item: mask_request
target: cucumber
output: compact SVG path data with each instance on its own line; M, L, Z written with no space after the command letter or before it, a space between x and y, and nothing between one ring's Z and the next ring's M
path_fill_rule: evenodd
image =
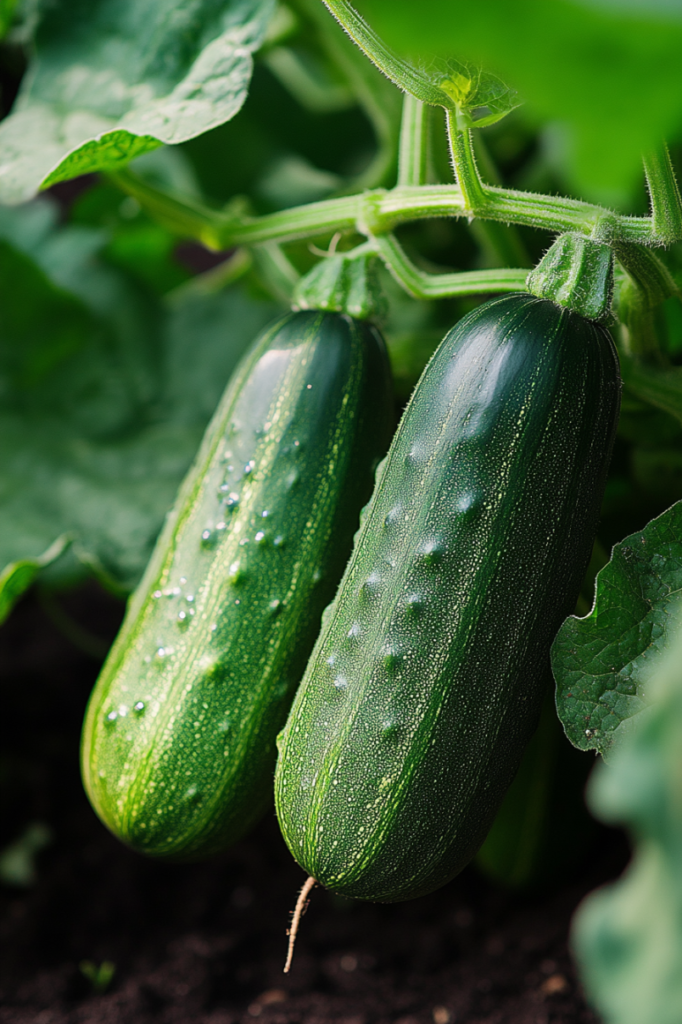
M98 815L112 832L136 850L159 857L189 860L218 851L242 835L271 804L276 739L317 634L322 611L333 595L350 552L360 510L370 495L375 464L388 447L393 415L388 364L383 340L372 326L341 314L307 311L287 315L263 334L241 363L223 397L160 538L90 700L82 738L82 770L86 791Z
M446 337L426 369L405 412L380 475L339 590L330 608L281 737L275 783L277 815L287 844L298 863L322 885L339 894L383 903L413 898L438 888L461 870L482 843L536 725L549 674L549 647L562 619L573 610L594 535L619 411L620 385L616 353L607 330L573 313L527 294L513 294L485 304L463 319Z

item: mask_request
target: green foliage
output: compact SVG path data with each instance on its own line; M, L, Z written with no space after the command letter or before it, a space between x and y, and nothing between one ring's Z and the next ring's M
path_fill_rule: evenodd
M565 876L566 868L584 852L594 833L594 825L584 805L583 792L591 762L570 746L562 732L554 707L552 696L548 690L537 732L528 744L515 779L506 794L490 831L474 862L478 869L498 884L512 890L540 889L553 884Z
M104 961L98 965L92 961L88 960L82 960L79 965L79 969L84 976L91 982L93 992L97 994L103 994L108 988L115 974L116 966L112 961Z
M0 125L0 200L9 204L29 198L39 188L95 170L113 170L163 143L180 143L226 122L236 114L246 98L252 67L252 52L260 45L272 8L272 0L233 0L219 4L206 0L123 1L113 0L60 0L44 7L35 38L35 54L14 112Z
M633 859L620 881L586 898L574 919L572 939L587 994L606 1024L679 1024L682 1014L682 642L679 633L670 643L666 659L656 659L648 693L653 705L619 746L609 764L598 767L589 785L588 798L593 812L606 823L626 824L636 845Z
M12 23L17 5L17 0L0 0L0 38L4 37L7 33Z
M454 4L449 0L425 0L417 5L409 0L363 0L356 5L386 41L402 53L416 55L427 61L432 53L479 62L519 90L532 116L559 125L564 153L563 167L577 192L614 201L626 199L640 175L641 153L657 147L661 138L679 139L682 110L682 93L679 88L679 68L682 57L682 12L679 4L632 4L617 0L599 4L568 0L491 0Z
M559 716L572 743L581 750L593 749L605 756L649 700L649 686L656 664L656 654L665 649L680 620L679 594L682 587L682 502L679 502L640 531L626 538L614 547L611 562L597 575L596 594L593 610L584 619L568 618L560 629L552 649L552 665L557 685L557 705Z
M25 249L41 250L43 267L6 241L0 243L0 295L4 313L0 355L4 400L0 421L0 510L3 526L0 536L0 566L4 566L3 615L50 557L44 553L58 537L69 536L83 573L88 566L113 586L129 591L141 573L165 513L188 466L228 376L245 347L274 312L272 304L252 300L239 287L216 295L187 292L165 302L96 255L107 236L89 227L56 229L49 210L42 204L11 212L0 229L7 236L23 234ZM51 267L64 286L58 286L45 271Z
M38 853L52 842L52 833L48 826L41 822L32 822L26 828L20 837L0 852L0 882L6 885L21 888L33 886L37 880L36 857Z
M33 584L42 569L52 564L64 551L70 540L68 536L59 537L41 556L8 563L0 574L0 624L5 621L13 606L21 595Z
M481 128L496 123L518 106L520 102L518 94L498 78L474 66L451 59L447 61L447 73L439 82L440 88L454 101L457 114L457 120L459 128L477 127Z

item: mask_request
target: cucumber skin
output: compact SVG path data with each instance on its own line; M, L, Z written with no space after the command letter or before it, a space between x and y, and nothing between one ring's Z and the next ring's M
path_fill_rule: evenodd
M371 326L338 314L309 311L290 314L267 330L242 360L220 403L169 517L88 705L82 737L82 773L87 794L104 824L125 843L146 854L173 859L195 859L222 849L244 834L271 803L276 739L318 631L322 610L332 597L348 557L361 508L371 493L375 464L388 448L393 414L388 363L382 338Z
M482 843L536 725L549 674L549 646L563 618L573 610L593 540L618 417L620 385L617 356L606 330L542 299L516 293L485 304L463 319L444 339L417 386L381 470L350 561L315 648L279 742L274 798L280 825L293 857L321 884L339 894L383 903L409 899L437 889L461 871Z

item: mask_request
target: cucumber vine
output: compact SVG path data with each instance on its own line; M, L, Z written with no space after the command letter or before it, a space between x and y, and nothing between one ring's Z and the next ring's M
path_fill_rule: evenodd
M434 74L418 69L392 52L346 0L323 0L327 8L367 57L404 93L397 182L392 189L373 188L357 194L343 195L261 216L249 216L236 203L222 212L171 195L143 181L127 169L110 175L122 190L135 197L152 216L175 232L219 251L236 247L261 248L332 233L361 233L398 283L413 297L428 298L516 291L525 287L527 267L483 270L429 275L413 265L392 232L399 225L424 218L449 217L530 226L558 233L573 232L610 245L629 276L631 264L647 262L645 255L635 255L635 249L670 245L682 239L682 201L666 147L642 159L651 207L650 217L621 215L598 205L566 197L525 192L485 182L478 169L472 131L500 119L517 105L516 96L494 77L452 62ZM427 184L427 105L443 108L455 183L447 185ZM658 263L653 291L672 295L677 289L659 285L668 273L660 261L648 261L650 269ZM649 306L652 300L633 293L634 305Z

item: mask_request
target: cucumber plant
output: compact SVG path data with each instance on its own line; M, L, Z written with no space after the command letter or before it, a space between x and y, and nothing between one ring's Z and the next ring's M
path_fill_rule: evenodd
M583 202L522 193L484 184L474 154L472 128L501 119L517 102L489 76L479 77L476 89L463 89L461 68L439 78L416 70L390 53L344 0L327 4L354 41L405 92L397 186L393 193L377 189L256 218L184 204L124 171L113 180L172 228L220 246L239 245L251 249L277 290L292 288L297 273L277 246L323 230L365 236L359 248L321 262L292 294L295 304L366 314L367 289L353 292L354 269L377 257L405 290L419 299L510 292L509 296L472 313L450 332L415 393L364 521L340 591L327 617L282 741L275 792L280 822L293 854L317 880L340 892L372 899L401 899L431 890L457 872L481 844L535 725L548 675L549 646L563 617L574 607L590 552L618 416L619 378L613 344L601 323L610 316L615 253L634 288L635 300L621 286L618 299L636 351L639 319L626 313L647 295L654 305L675 291L664 266L642 248L668 242L682 232L679 195L667 152L646 158L652 217L624 217ZM565 232L534 272L510 268L429 275L413 265L393 231L401 221L445 213ZM169 812L156 853L207 852L242 830L233 821L220 832L217 811L203 809L185 834ZM426 184L428 137L424 104L443 107L448 145L458 184L431 188ZM165 788L185 773L193 800L200 789L200 762L152 772ZM162 818L177 805L167 800L152 812ZM120 814L136 805L120 792ZM402 520L388 528L395 509L404 507ZM221 793L240 786L238 770ZM142 772L133 790L147 793ZM122 747L115 752L116 764L126 764ZM487 104L491 112L482 121L476 112ZM91 772L87 786L98 801ZM468 493L472 507L456 504Z
M119 227L128 216L137 221L141 242L137 257L138 269L153 261L150 254L162 243L168 256L177 238L191 239L218 250L231 250L231 257L215 272L204 275L194 287L198 311L205 310L198 298L221 285L231 284L250 302L263 293L302 310L318 309L366 316L368 292L355 273L362 260L374 260L386 270L381 281L389 295L388 335L397 369L404 382L416 380L428 349L435 347L435 334L447 315L452 320L471 311L481 297L511 293L510 297L483 308L450 333L446 349L461 367L461 352L466 348L463 333L492 317L486 344L491 352L504 350L492 321L504 310L516 324L515 316L539 322L548 302L568 303L570 310L543 314L549 324L547 338L563 338L564 327L572 322L581 326L575 331L588 350L610 351L604 326L585 326L585 320L603 315L617 344L626 390L620 423L622 445L612 479L611 493L606 494L608 529L602 538L607 547L627 532L614 508L627 509L630 518L660 511L661 477L675 496L676 473L679 474L680 346L661 344L661 338L671 339L667 322L676 323L668 299L678 294L679 256L674 250L659 255L654 249L670 248L682 239L682 207L671 161L665 147L645 155L644 167L651 205L649 216L614 212L606 207L557 194L534 194L503 185L482 143L479 130L499 121L518 104L516 95L493 76L454 61L415 66L392 52L345 0L326 0L326 6L343 26L349 38L343 38L319 0L294 0L281 6L268 28L269 0L227 5L229 28L219 19L216 8L198 0L194 22L204 28L191 36L185 34L178 0L169 0L168 9L177 11L178 18L162 18L147 47L132 55L125 12L112 14L112 26L126 29L117 36L120 49L104 47L97 61L85 60L82 49L93 35L99 4L82 13L83 33L69 42L69 54L57 60L67 0L56 0L41 22L35 53L20 104L0 130L0 196L9 202L26 197L25 184L39 187L72 177L83 170L102 170L108 174L102 188L107 194L108 211ZM274 591L270 594L270 580L285 586L272 568L273 551L265 547L234 551L226 529L217 532L225 537L214 544L210 530L226 520L215 517L207 497L204 506L200 483L201 472L220 476L205 447L199 457L194 478L198 490L180 499L186 502L187 521L201 529L190 537L186 547L180 505L169 522L159 550L165 548L168 562L159 553L137 594L121 637L94 698L85 732L84 767L91 797L111 827L139 848L164 856L202 855L237 835L255 815L259 799L265 800L266 778L272 767L272 738L258 745L258 714L267 719L270 738L284 714L284 705L277 705L280 696L259 692L252 709L244 696L239 713L228 722L222 700L214 699L215 680L207 678L217 664L216 676L227 680L227 657L218 649L217 634L242 636L240 622L251 624L242 649L251 651L250 659L263 667L270 629L297 636L292 620L285 630L284 606L276 616L268 604L281 598ZM59 367L60 352L79 349L73 339L91 322L80 305L87 297L88 311L99 303L106 292L113 294L117 289L101 284L93 288L92 262L75 263L68 275L61 266L57 272L54 254L58 249L62 257L69 246L35 243L36 230L17 232L13 240L21 253L29 253L42 269L29 274L29 255L20 269L37 301L26 303L16 323L24 325L23 313L43 312L43 320L31 321L28 342L20 332L2 369L19 395L0 427L11 442L3 446L14 457L6 463L11 481L20 477L30 500L25 503L26 515L14 514L16 536L27 537L38 521L42 543L19 541L7 553L7 568L0 575L0 611L3 615L34 578L46 581L50 563L68 546L74 561L94 567L102 578L127 582L135 575L134 568L125 575L112 556L115 571L109 573L107 557L113 546L104 527L125 517L92 513L92 499L75 502L68 515L57 509L44 495L51 489L52 496L60 487L45 488L42 474L22 468L33 464L24 458L31 431L22 431L22 388L49 377L59 392L63 381L53 367ZM506 612L515 594L524 594L536 610L527 612L543 647L562 614L568 612L587 553L603 472L595 468L592 505L585 499L581 505L584 524L583 541L571 540L567 526L564 550L557 547L547 559L540 559L540 542L536 543L536 557L521 563L516 588L507 580L506 590L496 575L495 555L483 543L484 525L492 537L499 530L501 566L512 576L513 550L521 544L523 515L503 504L516 496L524 506L530 537L553 508L558 519L567 514L560 502L560 490L577 477L566 476L552 463L551 479L556 483L545 504L526 492L517 474L505 479L496 525L485 516L431 521L430 517L444 512L437 502L433 510L416 507L419 495L428 499L432 485L436 493L449 496L457 477L449 478L434 459L408 496L414 518L402 527L411 544L419 546L428 530L440 525L451 543L462 541L463 565L476 565L478 585L489 585L491 601ZM244 131L230 139L230 158L217 161L213 155L220 132L198 143L188 142L186 153L201 168L201 185L216 201L211 205L197 198L200 188L161 162L156 167L125 170L126 160L163 142L184 141L233 117L246 94L253 53L264 39L260 67L316 111L306 129L306 162L292 164L288 150L301 135L291 130L290 119L280 116L280 107L271 103L269 126L274 134L279 119L287 136L271 146L282 173L261 176L261 167L241 166L242 178L234 171L247 147L241 144L257 138L263 142L264 133L247 108L243 114ZM461 776L462 794L467 786L483 785L485 757L501 750L496 743L509 742L503 753L504 771L491 774L489 791L480 803L480 821L474 822L460 801L455 818L465 823L461 848L455 842L440 859L434 852L432 880L419 879L406 868L399 886L369 883L363 893L392 899L395 894L416 892L448 876L480 839L493 812L492 789L502 790L502 775L511 776L517 763L523 737L529 735L535 706L539 702L540 655L533 671L528 714L516 716L511 695L517 692L518 681L512 673L501 675L490 710L490 721L478 731L478 760L469 780ZM517 467L531 451L533 438L545 437L540 422L547 409L547 430L557 439L564 393L559 384L567 373L567 388L577 387L576 403L593 394L593 407L584 414L596 415L602 407L602 392L598 390L599 371L579 387L579 369L587 373L590 358L585 354L584 366L559 343L554 346L562 355L555 368L538 340L536 354L539 365L560 375L546 384L547 391L533 389L527 412L535 428L516 441L503 412L512 400L511 378L506 371L495 383L487 370L475 384L464 374L467 390L488 387L500 397L500 423L494 429L507 436ZM319 110L340 110L354 99L365 111L378 141L376 157L357 173L365 140L355 121L346 138L355 135L359 140L350 153L344 152L347 164L329 162L339 174L310 169L312 141L322 123ZM357 669L369 673L372 656L382 665L375 670L387 674L386 693L399 693L402 665L386 652L386 662L380 646L386 640L381 631L397 624L396 578L377 596L377 608L386 611L380 626L378 613L374 638L361 637L368 662ZM375 501L362 528L362 549L358 548L353 563L368 565L369 560L383 557L384 545L393 558L388 529L373 510L396 489L397 469L393 455L380 482ZM408 772L420 777L423 795L434 765L418 748L426 733L418 720L418 713L384 747L393 772L402 756ZM227 738L239 720L255 745L248 749L258 757L262 798L243 796L228 828L224 799L234 797L242 781L238 744ZM131 405L144 427L154 426L159 421L158 397L144 374L156 357L152 343L142 365L124 360L124 377L130 383ZM324 597L318 606L308 603L305 586L297 589L296 603L307 641L288 652L288 640L272 658L289 680L288 701L295 676L303 670L303 649L311 645ZM83 422L100 439L105 458L92 460L106 464L109 436L125 444L140 425L132 414L126 419L89 413L85 387L78 393L83 404ZM221 616L209 617L216 631L199 635L199 590L186 591L181 579L193 582L201 577L208 606L233 589L252 596L247 615L221 607ZM300 834L321 853L325 844L309 838L316 835L314 824L304 820L303 803L294 810L279 796L285 830L297 851ZM369 858L394 852L408 861L407 838L391 832L396 822L390 819L384 843L383 818L367 848ZM276 469L271 478L257 477L258 467L264 467L260 444L266 440L253 438L253 450L243 452L244 467L253 460L257 463L244 488L256 500L256 491L248 490L256 479L269 507L269 486L276 490L282 478ZM448 636L439 641L438 611L447 607L447 597L434 582L433 604L423 620L446 662L454 658L455 644L451 649ZM661 116L645 133L642 127L648 119L628 112L630 141L633 135L659 138L671 109L649 102L649 109ZM447 702L443 676L428 664L424 677L435 722L436 708L444 707L437 718L446 715ZM430 426L424 398L434 392L433 416L447 389L429 383L429 376L414 396L407 421L421 408L422 426ZM488 482L508 471L499 450L499 462L493 465L494 446L479 445L480 466ZM319 642L325 645L331 636L349 644L352 638L341 638L341 605L350 598L337 599ZM255 544L258 524L250 517L253 507L240 496L240 507L230 515ZM50 319L68 318L68 328L54 340L54 351L44 352L34 340L47 333ZM550 234L560 234L560 246L527 282L527 271ZM571 708L581 704L575 714L588 747L594 738L593 720L583 721L587 700L582 693L578 702L569 682ZM451 548L439 562L434 550L433 581L455 578ZM70 460L62 471L68 485L84 445L70 442L63 444ZM131 235L115 239L105 257L125 264ZM567 566L557 591L544 598L553 560ZM154 701L165 695L180 712L174 720L154 713ZM231 69L215 82L213 61L217 53L232 53ZM463 443L466 416L453 400L451 427ZM100 96L97 117L94 120L86 83L106 90L113 82L111 94ZM431 265L429 271L408 256L411 243L415 249L423 239ZM375 709L363 704L356 693L350 702L360 723L372 719ZM439 229L460 244L462 251L454 253L454 244L444 259L437 243ZM637 96L649 96L654 75L637 75ZM153 482L148 504L160 507L167 499ZM555 646L558 675L569 656L564 645ZM315 858L305 860L329 884L336 884ZM86 82L79 98L76 89L60 91L63 81ZM19 268L20 258L2 251L3 266ZM434 264L450 263L468 270L431 272ZM180 692L181 678L192 687L184 703L172 695ZM604 428L601 435L601 458L607 458L610 433ZM354 819L345 819L345 838L357 845L358 835L351 835ZM125 76L138 69L143 81L125 79L125 88L120 87L119 71ZM391 83L404 93L401 125L396 114L398 96ZM309 269L314 256L324 256L313 270L313 279L299 280ZM127 546L137 545L139 556L145 547L132 529ZM295 752L299 744L289 730L283 746ZM236 378L230 393L236 402L236 388L246 387L244 375ZM447 355L437 355L429 375L447 362ZM66 302L60 288L78 294L78 303ZM8 307L14 277L4 274ZM438 111L444 118L445 131L437 132L435 116ZM91 327L93 336L104 331L105 325L98 319ZM475 478L475 462L462 462L467 474ZM597 467L596 452L585 458L585 467ZM34 396L34 408L43 408L43 391ZM354 513L345 521L347 548ZM591 596L586 590L579 599L584 612ZM612 707L601 708L597 720L608 719ZM276 557L281 569L287 560L284 547ZM482 629L472 606L466 605L477 629ZM165 67L164 82L149 69ZM338 296L339 289L355 287L354 295ZM92 545L83 524L102 542ZM223 775L221 757L236 775ZM254 208L236 195L247 190ZM594 101L589 105L600 117L603 104ZM3 239L11 233L8 218L3 221ZM95 486L80 488L80 495L92 496ZM195 542L206 531L206 545L197 549ZM107 379L107 365L102 357L102 371L96 378ZM202 743L210 726L215 732L210 743ZM113 320L121 311L109 306L107 315ZM551 317L560 317L561 328L554 331ZM644 489L650 502L636 505ZM321 733L317 714L308 720ZM368 466L379 446L366 452ZM509 130L523 137L523 124ZM127 54L111 65L111 54ZM141 344L123 346L127 355ZM348 737L349 721L338 727ZM360 875L345 880L352 889ZM342 555L339 553L337 575L342 574ZM157 666L152 652L163 650ZM201 693L205 698L196 707L192 703ZM49 422L56 423L65 403ZM438 309L437 325L429 310ZM589 69L582 69L596 89ZM242 559L249 571L241 577ZM370 774L361 784L372 787ZM610 289L616 275L612 307ZM408 735L420 739L410 747ZM628 521L628 530L643 525ZM316 783L322 789L326 786L320 775ZM405 815L411 806L405 793ZM325 800L333 798L331 791L322 793ZM561 112L556 109L552 115L562 121ZM500 629L507 620L500 611ZM232 565L240 564L229 581ZM23 166L27 179L19 182ZM280 783L288 769L281 767ZM27 481L37 481L32 492ZM361 335L369 328L355 327ZM632 454L632 465L623 468ZM508 350L520 352L515 343ZM163 598L152 597L160 589ZM457 675L461 687L465 677Z

